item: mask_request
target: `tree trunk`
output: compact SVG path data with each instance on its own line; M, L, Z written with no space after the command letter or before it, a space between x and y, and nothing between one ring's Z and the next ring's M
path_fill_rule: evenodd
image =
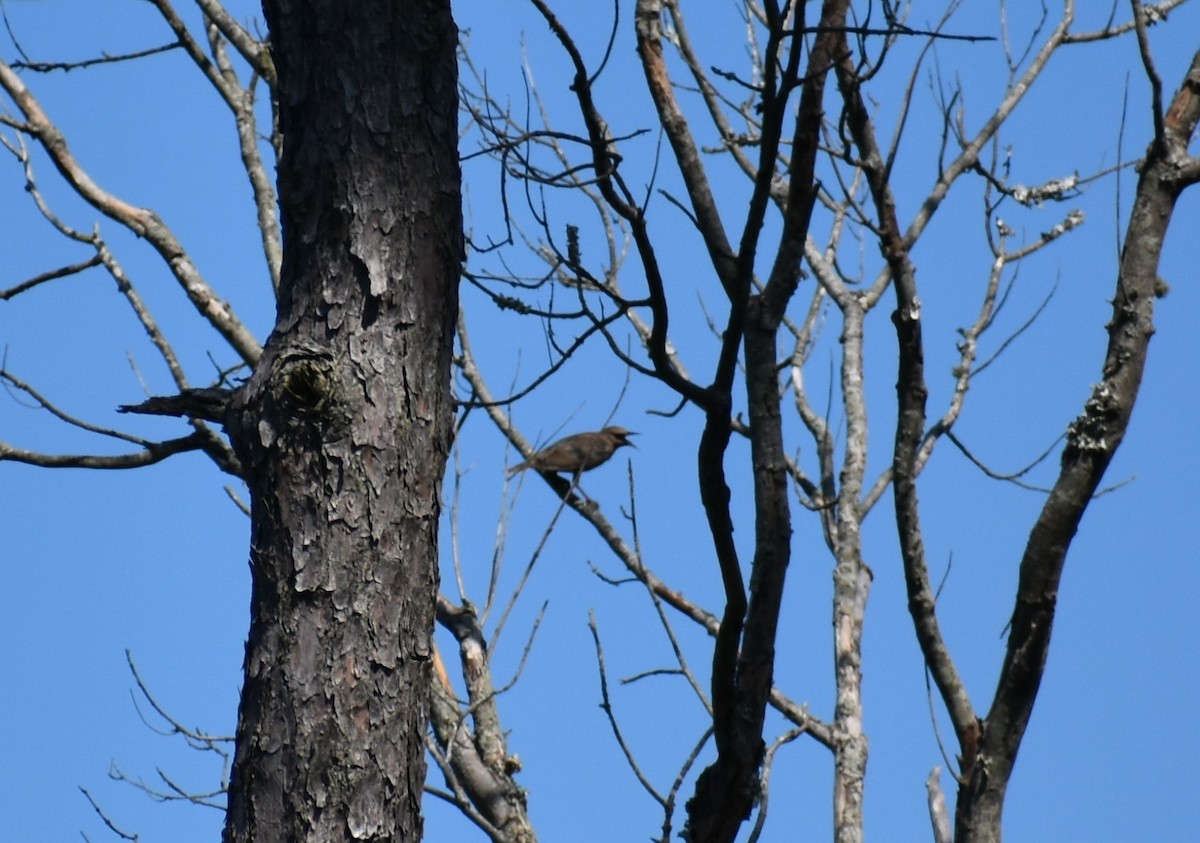
M1143 161L1121 256L1102 376L1080 414L1069 426L1059 475L1030 534L1020 567L1017 598L1012 617L1006 654L992 706L982 727L982 738L974 755L964 746L963 768L956 808L956 843L998 843L1002 838L1001 820L1007 786L1034 706L1046 665L1060 582L1068 549L1080 522L1126 432L1137 399L1152 336L1155 299L1164 293L1158 272L1163 246L1177 200L1184 189L1200 180L1200 160L1187 153L1200 119L1200 55L1197 51L1184 80L1164 114L1155 113L1155 136Z
M233 401L227 425L246 472L252 498L251 617L225 841L415 841L421 838L420 800L425 776L424 749L437 569L439 497L451 422L449 369L462 247L456 128L456 30L447 0L357 0L266 0L284 143L278 176L285 245L278 318L260 364Z

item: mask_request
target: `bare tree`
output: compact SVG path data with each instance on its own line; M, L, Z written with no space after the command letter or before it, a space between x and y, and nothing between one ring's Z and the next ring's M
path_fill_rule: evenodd
M250 489L254 586L246 669L229 797L227 839L418 839L420 789L451 805L493 841L533 841L536 833L501 709L536 648L543 608L532 617L521 648L508 643L538 562L568 519L590 526L622 577L595 563L599 585L634 586L655 616L674 663L631 680L670 675L703 716L666 784L646 769L614 694L602 623L589 621L603 713L632 775L662 815L656 840L756 841L766 832L774 764L794 743L810 740L830 758L834 839L862 840L868 763L863 634L874 573L891 558L869 558L863 522L889 496L914 637L954 745L943 748L958 788L951 821L936 768L927 783L934 840L999 840L1005 793L1043 676L1066 552L1128 426L1152 335L1160 253L1178 196L1200 178L1200 162L1187 151L1200 117L1200 52L1175 88L1160 79L1149 33L1181 0L1116 12L1097 30L1078 27L1071 1L1014 36L1002 6L998 25L982 33L958 27L959 2L930 24L897 4L739 2L737 37L693 39L684 3L666 0L614 4L611 33L579 26L576 8L528 0L549 33L526 67L522 108L492 82L464 36L456 92L447 4L268 2L269 43L215 0L196 0L198 31L166 0L152 2L172 39L160 48L72 63L0 62L0 81L18 114L0 116L36 211L85 254L5 288L3 300L96 268L113 278L174 381L155 398L113 397L133 413L182 416L189 432L160 440L79 419L6 367L5 385L68 425L123 444L121 455L41 453L0 441L0 458L48 467L130 468L197 450ZM1005 655L988 702L973 701L958 656L943 631L918 484L946 442L998 481L1027 482L992 469L956 432L974 382L1036 318L998 338L1017 269L1084 223L1080 212L1057 208L1107 171L1024 186L1005 149L1005 131L1049 67L1068 51L1123 38L1152 90L1151 144L1137 165L1139 182L1121 244L1108 346L1093 393L1053 450L1061 460L1020 562ZM260 231L264 284L278 300L278 322L264 346L208 281L164 218L98 185L24 80L31 74L183 53L230 112ZM573 374L584 355L666 424L696 432L686 464L669 468L675 485L695 490L707 548L684 579L650 551L669 503L639 498L635 471L619 518L609 500L588 494L591 477L541 473L557 502L516 580L502 570L516 505L507 498L488 567L465 562L457 498L469 475L457 470L448 486L451 589L436 595L438 496L451 431L447 391L456 312L457 449L490 440L483 416L526 458L592 389ZM74 229L55 211L35 173L35 149L95 211L145 240L198 315L225 343L217 374L198 389L101 230ZM829 554L833 687L823 714L778 664L790 567L816 568L821 549L799 539L811 521ZM969 323L949 340L926 336L928 236L961 193L972 198L985 252ZM460 264L458 168L451 131L457 93L463 161L499 190L499 228L468 218L467 295L458 309L452 279ZM984 118L938 52L952 46L1000 57L1008 77ZM874 338L886 331L896 398L884 412L868 383ZM628 108L630 77L608 87L630 38L649 116ZM552 390L575 400L536 433L517 419ZM948 390L927 375L926 356L951 343L955 362ZM566 62L568 79L539 84L533 71L552 54ZM532 376L509 363L528 349L548 362ZM477 354L472 338L503 321L505 336ZM703 256L703 272L681 280L682 248ZM502 677L495 657L502 639L518 664ZM714 604L693 597L701 582L720 582ZM867 445L890 440L887 460L874 466ZM440 649L430 641L434 618L446 634ZM270 174L277 158L280 222ZM679 623L709 637L699 648Z
M770 702L831 751L834 771L834 837L840 841L861 840L867 752L862 689L862 632L872 573L865 560L861 524L890 486L915 636L957 739L956 840L999 840L1004 794L1045 666L1061 571L1073 536L1128 425L1151 334L1159 255L1176 196L1196 181L1197 161L1186 152L1196 125L1198 53L1171 103L1165 106L1146 32L1173 5L1133 6L1131 19L1090 32L1075 31L1073 3L1035 28L1024 56L1013 53L1003 32L1010 77L1000 102L976 130L967 129L960 87L940 83L941 126L909 128L919 68L942 41L985 39L951 30L956 3L937 24L918 32L900 7L884 3L879 27L848 3L744 5L752 67L742 75L720 68L691 41L682 3L636 2L633 20L640 63L678 178L659 191L673 209L639 191L634 136L606 109L598 92L607 59L589 65L581 40L548 4L532 0L570 61L580 134L559 131L538 98L540 125L523 120L483 86L467 101L483 141L512 183L525 184L526 222L510 223L548 265L544 277L521 280L500 269L475 278L501 306L545 319L554 368L563 367L578 345L558 340L556 322L582 321L578 336L600 333L628 369L662 384L706 419L697 449L698 484L726 597L721 612L699 612L658 581L640 555L608 539L631 573L714 636L710 693L715 756L696 781L682 836L693 841L732 841L763 795L764 715ZM998 687L985 713L975 707L939 625L917 498L917 481L940 441L951 439L975 374L979 344L1005 300L1004 273L1082 223L1074 210L1037 238L1013 245L1014 231L998 211L1062 200L1081 186L1078 176L1030 189L1010 184L1000 150L1002 128L1050 63L1067 45L1135 36L1154 92L1154 139L1145 158L1122 254L1102 379L1064 437L1061 472L1027 541ZM992 263L973 325L962 330L954 388L945 407L930 421L922 312L914 253L953 188L970 179L980 184ZM792 548L792 494L819 516L834 563L835 704L829 721L818 721L772 686L781 602ZM677 352L671 260L654 226L655 213L681 213L694 229L724 302L708 312L719 346L710 369L691 375ZM894 293L892 317L898 354L896 421L891 466L869 478L865 345L869 315ZM806 364L829 305L839 321L840 379L835 385L843 444L805 382ZM893 176L902 141L917 130L941 139L934 180L904 221ZM608 266L597 272L582 261L576 218L564 225L547 193L579 191L592 201L609 250ZM924 45L908 78L887 146L870 103L871 84L894 70L891 53L913 39ZM736 519L728 477L733 436L748 438L753 480L753 541L745 561L732 537ZM815 457L795 461L785 435L783 406L790 397ZM746 203L720 203L713 188L728 165L749 180ZM875 243L882 258L875 270L847 270L845 238ZM512 427L483 386L472 361L464 367L474 394L515 444ZM534 306L555 284L575 289L567 305ZM945 806L935 780L929 794L936 830L946 827ZM815 206L833 217L822 244L812 226ZM615 326L620 316L643 349L635 356ZM607 539L615 530L600 514L579 507ZM528 293L523 309L500 294L503 287ZM625 243L638 263L617 273Z

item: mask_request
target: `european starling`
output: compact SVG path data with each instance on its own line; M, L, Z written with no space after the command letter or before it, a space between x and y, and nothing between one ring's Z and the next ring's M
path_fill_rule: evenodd
M610 459L617 449L623 446L633 446L632 442L627 441L627 437L636 434L618 426L609 426L600 431L571 435L552 444L532 455L529 459L508 469L509 476L529 467L541 472L565 472L575 476L600 465Z

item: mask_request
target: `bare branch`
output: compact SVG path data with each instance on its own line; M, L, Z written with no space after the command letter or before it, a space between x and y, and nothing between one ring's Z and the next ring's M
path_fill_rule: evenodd
M207 18L213 22L224 37L232 43L244 60L252 66L257 74L263 78L274 88L276 82L275 71L267 44L254 37L243 27L237 23L218 0L195 0Z
M1113 26L1110 19L1109 25L1099 30L1083 33L1071 33L1062 40L1064 44L1086 43L1114 38L1129 32L1137 27L1137 21L1133 19ZM1141 4L1146 24L1151 25L1158 23L1166 19L1169 12L1187 2L1187 0L1164 0L1164 2L1148 4Z
M1200 120L1200 56L1198 52L1163 118L1163 130L1158 142L1151 145L1140 177L1124 243L1102 376L1079 417L1068 426L1060 473L1034 525L1021 560L1017 593L1005 656L993 702L986 719L977 752L980 763L964 763L965 784L960 788L956 836L968 840L981 829L998 828L1005 789L1037 695L1045 667L1065 557L1083 514L1125 434L1139 390L1151 336L1161 250L1181 188L1176 179L1178 161L1187 159L1187 146Z
M155 698L139 671L130 651L126 650L127 664L136 682L138 694L147 702L158 719L166 724L166 729L147 718L138 702L138 695L133 695L134 704L143 723L155 733L165 737L179 736L190 749L215 755L221 760L221 772L218 786L206 791L196 791L182 786L159 767L155 771L165 788L149 785L141 779L129 776L114 763L110 767L108 775L112 780L131 785L158 802L184 802L221 811L225 810L224 795L228 789L234 737L230 735L217 735L185 726L169 713Z
M1052 454L1065 436L1061 435L1040 455L1031 463L1018 471L1006 474L997 473L989 468L968 449L952 431L947 430L944 435L958 448L960 452L987 476L993 479L1009 482L1023 489L1043 493L1049 493L1051 489L1022 482L1019 478L1029 472Z
M617 721L608 691L608 683L603 650L600 639L594 611L589 611L588 625L593 639L601 686L601 708L605 713L618 745L625 757L627 764L645 791L661 806L666 807L667 802L643 773L623 735ZM665 822L669 828L670 822L669 816Z
M576 95L581 115L587 128L597 185L609 206L628 223L642 263L650 295L650 306L653 318L648 350L658 378L688 400L704 408L710 403L709 393L685 378L673 366L666 340L668 323L665 284L642 209L636 205L629 190L616 172L619 159L615 154L613 139L593 100L590 78L579 52L572 39L543 0L531 0L571 59L575 72L572 88Z
M535 623L514 677L505 687L497 689L492 684L490 660L482 629L470 603L458 608L439 594L437 613L438 622L452 633L458 642L462 673L467 686L469 700L465 709L459 704L439 652L435 647L430 720L434 735L428 747L455 794L450 800L463 811L497 843L533 843L534 839L527 812L524 793L512 777L521 769L519 759L508 754L495 700L516 682L521 674L540 620ZM473 732L465 726L468 716L473 721Z
M214 27L210 32L210 47L223 81L224 99L234 115L242 164L248 178L254 199L259 233L273 291L278 294L282 257L282 238L272 174L264 162L260 151L258 126L256 112L256 89L254 80L244 88L240 85ZM278 149L278 132L272 129L272 149ZM269 63L269 52L260 44L260 51Z
M717 275L731 298L735 295L735 278L737 274L734 251L728 240L702 161L686 119L676 99L663 55L661 22L664 3L659 0L638 0L635 12L635 25L638 49L649 92L658 112L661 124L671 146L689 195L691 209ZM682 19L677 5L671 5L671 11L677 27Z
M774 740L764 754L761 795L756 820L747 843L756 843L760 838L769 812L770 796L770 778L775 756L779 749L793 741L806 731L802 728L795 728L785 733Z
M204 450L208 438L200 433L193 433L186 437L148 444L143 451L116 456L48 454L16 448L4 442L0 442L0 462L7 460L47 468L123 469L140 467L156 463L176 454L188 451Z
M1162 81L1155 66L1147 33L1147 25L1148 11L1140 0L1131 0L1131 4L1139 51L1146 75L1151 87L1152 100L1151 105L1155 139L1160 144L1164 142L1163 103Z
M117 63L141 59L180 48L180 44L176 42L133 52L115 55L103 53L100 57L72 62L43 62L23 61L13 62L11 67L15 69L43 73L58 71L69 71L91 67L98 65Z
M241 322L228 303L219 299L192 263L185 250L168 227L151 211L135 207L100 188L70 153L64 136L49 119L37 101L9 65L0 60L0 85L14 101L25 117L24 129L39 141L69 185L93 207L130 229L135 235L143 237L154 247L185 291L196 310L224 337L247 364L254 365L262 348L247 327Z
M985 145L990 141L1041 74L1051 57L1066 38L1074 16L1073 0L1065 0L1063 14L1058 24L1031 61L1023 74L1011 83L1004 98L974 137L964 141L963 148L957 157L943 169L933 188L904 233L903 239L906 247L911 249L920 237L959 176L974 166Z
M911 241L900 232L895 201L883 167L883 161L853 68L846 62L838 67L838 77L847 111L846 120L859 153L883 234L881 245L898 303L893 318L899 346L898 415L892 469L896 516L911 614L921 650L948 710L965 757L969 759L978 734L977 718L965 687L941 635L925 555L916 488L916 466L925 424L927 387L925 382L920 300L917 295L915 271L909 255Z
M657 577L607 519L599 508L568 501L568 506L590 523L613 554L630 573L657 597L682 615L705 629L710 636L716 636L720 626L718 618L690 600ZM531 452L531 448L515 428L510 419L492 400L491 393L467 345L462 348L462 353L456 361L458 368L480 399L480 403L499 431L523 453ZM831 746L833 741L831 728L810 714L806 707L797 704L776 688L771 688L769 700L771 706L796 725L805 727L810 734L825 746ZM548 476L547 482L558 479L564 488L568 481Z
M137 843L141 839L139 835L127 832L118 827L115 823L99 805L87 789L80 787L79 790L85 797L96 813L107 828L121 839Z
M0 368L0 381L11 394L15 390L26 395L35 402L35 407L42 409L69 425L83 430L141 446L147 446L154 444L149 440L110 428L94 425L64 411L44 396L36 389L4 368Z
M928 804L933 833L934 843L952 843L953 839L950 821L944 795L940 783L940 767L935 766L931 771L925 782L928 796Z
M0 301L10 299L43 283L60 278L82 273L88 269L101 264L101 260L97 255L87 260L42 273L5 290L0 290Z
M451 804L486 834L495 843L506 843L506 838L500 828L493 824L476 808L461 781L464 776L477 775L481 781L486 781L487 771L479 764L466 765L462 759L468 755L468 751L461 752L457 769L448 762L433 737L429 736L426 741L429 754L434 760L453 792L448 794L426 783L423 791ZM441 713L445 700L440 687L435 682L431 698L431 721L437 730L442 720ZM462 740L468 748L469 744L464 735ZM502 800L496 800L497 804L502 804ZM454 711L453 707L447 707L450 711Z

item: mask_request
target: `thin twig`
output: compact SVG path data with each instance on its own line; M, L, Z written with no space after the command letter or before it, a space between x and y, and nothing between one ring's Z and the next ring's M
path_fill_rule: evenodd
M5 290L0 290L0 301L11 299L16 296L43 283L60 278L81 273L90 268L100 265L101 261L98 256L93 256L87 260L42 273Z
M594 611L590 610L588 623L594 643L601 687L601 708L605 713L618 745L625 757L628 765L638 781L650 796L661 806L666 807L667 803L666 798L660 794L642 771L623 735L616 718L609 694L604 655Z

